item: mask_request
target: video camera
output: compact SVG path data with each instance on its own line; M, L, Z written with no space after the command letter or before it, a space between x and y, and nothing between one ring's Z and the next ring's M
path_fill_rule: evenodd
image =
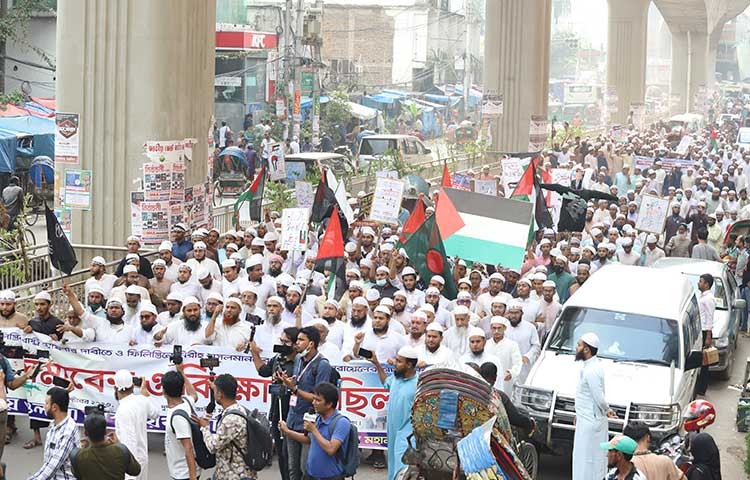
M173 347L173 351L170 357L169 358L170 362L174 364L174 365L178 365L182 364L183 360L182 353L182 345L174 345Z
M84 409L84 413L86 417L87 417L92 414L98 414L104 416L105 414L105 404L101 403L98 403L98 404L90 406L85 406Z
M211 354L209 354L204 358L200 358L200 364L201 368L209 368L209 377L212 382L215 377L213 369L220 367L220 362L219 358L215 357ZM211 414L214 412L216 403L215 402L215 397L213 389L210 389L209 394L209 402L205 409L207 413Z
M0 353L8 359L24 359L24 351L23 347L19 345L11 346L4 344L4 333L0 330Z

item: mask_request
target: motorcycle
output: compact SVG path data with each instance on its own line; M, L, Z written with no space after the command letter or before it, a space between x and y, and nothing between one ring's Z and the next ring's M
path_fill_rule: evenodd
M693 460L689 450L691 434L682 437L678 434L676 434L664 440L654 451L656 454L668 456L681 472L686 474L689 469L691 468Z

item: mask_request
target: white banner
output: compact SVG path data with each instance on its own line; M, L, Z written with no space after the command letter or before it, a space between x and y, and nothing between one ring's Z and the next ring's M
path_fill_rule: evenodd
M387 224L398 224L399 217L404 188L403 181L380 177L377 180L369 219L375 221Z
M305 251L307 247L308 231L310 210L307 208L288 208L282 210L281 246L281 250L292 251Z

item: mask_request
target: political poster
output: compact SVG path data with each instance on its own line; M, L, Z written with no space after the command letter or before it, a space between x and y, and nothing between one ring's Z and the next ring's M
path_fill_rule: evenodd
M98 343L68 343L63 345L40 333L25 334L17 328L2 329L7 346L22 346L28 353L35 353L41 349L49 352L49 361L26 358L9 360L13 369L17 370L44 362L38 375L24 387L8 391L8 414L48 421L44 407L47 390L52 387L55 376L69 380L73 387L70 397L69 414L78 424L83 424L86 406L103 404L106 411L114 412L117 406L113 393L114 374L121 369L126 369L138 377L143 377L152 402L160 412L159 419L147 421L147 430L153 433L164 433L167 427L166 422L167 409L161 385L161 379L166 371L173 369L170 365L171 345L159 348L148 345L134 346ZM389 394L379 380L376 368L368 361L353 361L348 363L338 362L332 365L341 375L339 410L358 428L360 448L387 450L386 419ZM210 371L200 366L200 359L211 355L220 362L214 374L229 373L235 377L238 385L237 401L249 410L267 411L271 400L269 389L272 379L259 376L250 355L221 347L197 345L183 348L184 373L197 392L196 412L203 416L210 397ZM392 373L392 366L384 365L387 374Z
M61 209L54 209L54 213L64 233L67 237L69 242L72 242L72 210L69 208L63 208Z
M451 180L451 188L467 191L472 191L471 184L471 177L465 174L457 173L453 173Z
M65 169L65 174L64 207L72 209L87 210L91 210L91 196L92 170L70 169Z
M297 206L300 208L312 208L314 201L314 193L311 182L301 181L295 181L295 195L297 202Z
M546 115L531 115L529 133L529 152L535 152L544 149L547 143L548 131L547 132L548 122Z
M170 195L169 200L172 202L177 202L181 203L185 201L185 163L181 161L170 163L169 168L171 169L170 178L171 178L170 185Z
M79 113L67 113L57 112L55 115L55 125L54 156L55 164L79 164L79 145L80 141L79 118Z
M280 241L281 245L281 250L292 251L306 251L307 245L310 210L307 208L288 208L282 210L282 224Z
M493 196L497 196L497 180L474 180L474 192L488 195Z
M374 196L374 192L369 193L364 195L358 198L359 206L360 216L364 215L368 217L371 211Z
M150 162L159 163L169 163L181 161L183 162L187 160L186 147L192 150L193 144L193 139L184 139L182 140L156 141L148 141L144 143L144 153Z
M488 92L483 95L482 106L482 118L491 119L497 118L503 115L504 107L504 98L502 94L490 93Z
M404 184L402 181L388 178L377 178L369 218L371 220L387 224L398 224L399 217L404 189Z
M513 188L522 177L524 171L524 167L521 158L509 158L501 160L502 172L502 180L504 191L508 197L509 196Z
M169 201L171 194L172 172L169 164L161 163L147 163L143 165L143 182L144 200L149 201Z
M208 218L210 218L206 207L211 204L207 200L206 184L199 184L192 187L193 209L192 207L191 224L192 228L197 228L206 227L208 224Z
M669 212L670 199L647 195L642 195L641 202L638 212L635 227L638 230L656 234L660 234L664 231L666 219Z
M140 237L142 236L141 209L141 204L144 200L144 191L131 191L130 194L131 229L131 234Z
M286 178L286 170L283 149L281 143L275 143L270 146L270 151L268 159L269 171L269 178L272 180L280 180Z
M170 232L172 227L180 223L186 223L185 212L184 207L185 207L183 203L169 203L169 224Z
M149 245L158 245L164 238L169 238L170 224L170 208L169 201L152 201L144 200L141 204L141 215L142 243Z

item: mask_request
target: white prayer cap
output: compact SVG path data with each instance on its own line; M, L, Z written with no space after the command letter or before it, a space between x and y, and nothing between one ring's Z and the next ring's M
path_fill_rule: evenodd
M523 304L517 300L513 299L507 306L508 310L512 310L516 309L523 310Z
M193 249L196 250L200 249L201 250L205 250L206 248L206 244L204 243L206 242L200 241L193 243Z
M35 301L39 300L43 300L51 303L52 299L50 295L47 291L41 291L35 295L34 300Z
M172 301L176 301L181 303L183 302L183 298L180 294L175 292L172 292L167 295L166 300Z
M425 295L440 295L440 291L435 287L428 287L425 291Z
M263 256L259 254L253 254L247 259L245 267L248 268L254 267L258 265L262 265L263 261Z
M265 246L264 243L263 239L259 237L255 237L251 242L250 246L263 247Z
M378 273L384 272L385 273L388 275L390 274L390 270L388 267L384 266L379 266L376 271Z
M354 253L357 249L357 244L353 242L349 242L345 245L344 249L346 253Z
M602 234L601 230L598 228L593 228L592 227L591 232L592 237L595 237Z
M114 306L114 305L122 307L122 302L117 298L110 298L106 303L106 304L105 308L109 308L110 306Z
M114 376L114 380L115 386L118 391L123 391L133 387L133 379L132 375L130 371L125 369L121 369L116 372Z
M544 238L539 242L539 246L547 245L551 244L551 241L549 239L545 238Z
M226 259L228 260L224 260L221 265L223 269L224 268L232 268L237 266L235 261L231 259Z
M292 285L288 287L287 292L287 293L294 292L295 292L301 295L302 293L302 291L300 287L296 285Z
M127 237L126 241L129 242L134 241L139 243L140 245L140 238L137 236L132 235L128 237Z
M207 299L213 299L223 304L224 302L222 295L217 292L212 292L208 295Z
M374 231L371 227L367 226L364 226L361 230L361 235L369 235L374 237L375 236L375 232Z
M599 338L595 333L589 332L581 336L581 340L586 344L594 348L599 348Z
M157 259L152 262L152 267L159 266L161 266L166 267L166 263L164 260L160 259Z
M366 300L372 302L376 301L380 299L380 293L375 289L372 288L368 290L367 291L365 295Z
M242 304L240 300L236 297L230 297L223 303L227 304L230 303L234 303L240 307L241 308L242 308Z
M198 270L197 274L197 278L200 280L204 279L210 276L210 272L206 269L202 267L201 266Z
M140 312L148 312L157 315L158 313L156 306L149 302L144 302L140 307Z
M402 277L409 275L415 275L416 277L416 271L410 266L406 266L403 270L401 274Z
M414 348L410 346L406 345L398 349L397 355L407 359L416 360L418 357L418 351Z
M167 240L165 240L160 243L160 245L158 251L162 251L166 250L167 251L171 251L173 246L171 242Z
M490 274L489 280L499 280L505 283L505 277L500 273L496 272L491 275Z
M186 262L184 262L180 264L178 268L178 271L183 270L187 270L192 272L192 267Z
M550 280L546 280L542 285L543 289L545 287L551 287L556 288L556 286L555 282Z
M200 306L200 302L196 297L192 296L187 296L189 297L184 298L182 302L184 307L191 304L196 304Z
M349 288L355 288L361 291L364 291L364 285L358 280L351 280L353 281L349 282Z
M231 249L235 251L237 251L239 250L238 246L234 243L230 243L225 246L225 250L229 250Z
M498 303L502 303L503 305L507 305L507 302L505 297L501 295L494 296L491 300L490 304Z
M278 234L274 232L268 232L263 236L263 241L266 242L278 241Z
M432 321L434 322L432 322L426 326L426 330L429 331L436 331L442 333L444 331L442 326L437 322Z
M374 309L374 313L382 313L390 317L391 313L390 309L387 307L383 305L379 305Z
M338 302L334 299L330 299L330 298L325 300L324 305L327 304L331 305L337 308L339 307L339 306Z
M123 269L123 273L125 274L133 272L137 273L138 271L138 270L135 266L131 265L126 265Z
M435 281L437 283L442 284L440 285L445 285L445 281L443 277L440 275L433 275L431 279L431 281Z
M136 285L131 285L126 288L125 292L126 294L139 295L139 297L142 293L141 287L139 287Z
M393 307L394 305L392 298L391 298L385 297L387 298L382 298L379 303L379 305Z
M470 312L468 308L468 307L462 305L458 305L453 309L454 316L459 315L468 315Z
M544 273L537 272L530 276L531 280L534 281L538 280L545 281L546 281L547 277Z
M353 305L358 305L366 307L368 307L368 304L366 299L360 296L361 297L356 297L352 302Z
M490 321L490 324L493 325L499 324L507 327L511 325L508 319L502 316L493 316Z
M647 237L647 243L656 243L657 241L657 239L655 235L651 234L650 233Z
M271 296L266 300L266 304L272 303L276 303L280 306L284 306L284 300L279 296Z
M5 291L0 291L0 301L9 301L14 302L16 301L16 297L15 293L11 290L3 290ZM91 291L91 287L89 290ZM101 286L98 287L101 288Z
M328 323L324 320L320 318L314 320L308 325L315 326L321 326L327 329L329 329L329 327Z
M399 296L405 298L406 300L407 296L407 295L405 291L401 290L398 290L393 293L393 297Z
M459 291L457 294L457 300L471 299L471 293L467 291Z
M100 265L105 266L106 264L106 262L103 257L99 256L95 256L91 261L91 265Z
M358 269L354 268L349 268L351 269L347 269L345 273L348 275L348 274L352 274L356 275L357 278L361 278L361 273Z
M435 314L435 310L433 306L431 304L425 303L425 304L421 306L418 310L419 310L432 313L433 314Z
M517 284L525 284L529 286L531 286L531 281L527 278L526 277L519 279L517 282Z
M469 330L468 334L468 338L475 337L473 336L478 336L484 338L485 338L485 333L483 329L479 327L471 327Z
M129 263L130 260L140 260L140 257L135 253L128 253L125 258L127 263Z
M428 318L425 312L421 310L416 310L418 311L413 312L411 316L412 321L416 320L420 320L424 322L427 322Z

